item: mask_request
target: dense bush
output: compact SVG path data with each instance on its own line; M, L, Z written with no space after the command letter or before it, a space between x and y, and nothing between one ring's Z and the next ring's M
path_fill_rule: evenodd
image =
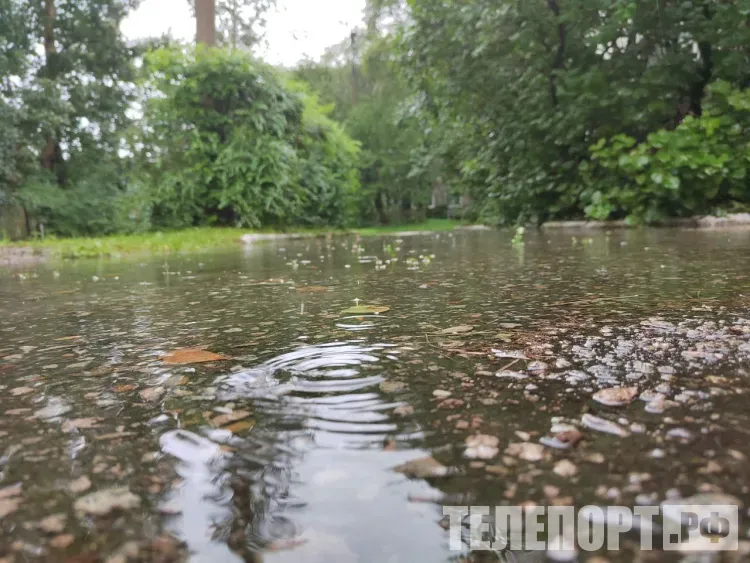
M597 219L628 215L633 219L647 222L657 220L669 215L687 215L730 208L733 202L750 202L750 91L734 89L728 82L717 82L711 86L701 117L687 116L674 130L663 129L650 134L642 144L629 135L619 134L609 139L600 139L591 149L591 162L585 161L580 165L588 186L582 198L587 216Z
M344 224L350 219L353 198L358 187L356 172L357 145L325 113L324 109L298 85L286 82L277 72L242 53L201 48L196 50L164 49L149 53L146 62L149 77L146 88L143 147L142 154L153 185L153 220L155 225L175 227L214 224L252 227L303 224Z

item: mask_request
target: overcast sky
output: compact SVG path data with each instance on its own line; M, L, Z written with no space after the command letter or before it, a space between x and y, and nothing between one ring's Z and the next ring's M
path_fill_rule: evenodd
M269 16L267 35L269 47L262 55L269 63L291 66L306 55L315 58L319 57L327 47L347 37L350 30L362 21L365 0L278 0L278 9ZM177 39L193 41L195 33L195 20L191 17L187 0L144 0L138 10L123 22L122 28L126 37L133 39L160 35L167 32Z

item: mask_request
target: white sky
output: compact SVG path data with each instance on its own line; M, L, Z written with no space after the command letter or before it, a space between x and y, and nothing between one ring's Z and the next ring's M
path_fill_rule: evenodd
M351 29L362 22L365 0L278 0L278 9L268 17L267 40L269 44L267 51L261 52L261 56L270 63L290 66L306 56L317 58L323 54L325 48L346 38ZM144 0L139 8L122 23L122 30L126 37L132 39L156 36L169 32L175 39L193 41L195 34L195 21L191 16L187 0Z

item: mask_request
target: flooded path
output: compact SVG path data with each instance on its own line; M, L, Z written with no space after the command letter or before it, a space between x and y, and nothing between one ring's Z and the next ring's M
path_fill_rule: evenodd
M247 561L396 562L456 560L460 553L449 551L442 504L633 505L700 496L741 504L741 538L747 539L746 510L750 502L750 410L748 404L750 354L750 232L642 231L585 234L528 232L524 245L512 245L508 233L485 231L364 239L345 238L278 241L231 252L170 258L36 265L0 273L0 561ZM639 552L635 541L617 554L580 554L580 560L693 561L690 555ZM516 560L544 561L544 554L515 554ZM474 553L475 560L498 560L496 554Z

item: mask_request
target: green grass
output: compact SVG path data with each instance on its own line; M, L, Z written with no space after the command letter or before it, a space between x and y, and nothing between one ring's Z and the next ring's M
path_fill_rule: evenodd
M168 254L198 252L224 249L239 245L241 235L251 233L270 233L279 232L271 230L259 231L230 228L193 228L184 230L98 237L57 238L53 237L20 242L0 241L0 249L7 248L30 247L35 253L46 254L63 259L102 257L115 257L132 254ZM421 223L380 227L359 228L344 230L322 229L305 229L290 231L311 236L322 236L328 233L339 234L358 233L362 236L375 236L405 231L448 231L460 226L460 222L443 219L431 219Z

